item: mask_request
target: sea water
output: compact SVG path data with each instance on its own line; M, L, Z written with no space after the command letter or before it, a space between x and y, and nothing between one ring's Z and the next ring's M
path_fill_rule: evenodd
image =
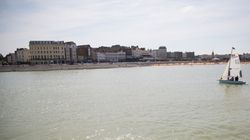
M34 72L12 72L0 73L0 139L9 140L59 139L76 140L80 139L99 140L119 140L126 139L137 140L198 139L250 139L250 85L229 85L221 84L217 81L224 70L225 65L185 65L183 66L159 66L109 69L83 70L54 71ZM250 83L250 65L242 65L244 80Z

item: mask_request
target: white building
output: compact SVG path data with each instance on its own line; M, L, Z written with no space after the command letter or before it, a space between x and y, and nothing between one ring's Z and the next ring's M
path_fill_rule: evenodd
M102 62L106 61L106 57L105 53L98 52L97 51L96 56L98 62Z
M149 55L149 52L145 50L137 48L136 49L132 49L132 57L136 58L140 58L144 55Z
M155 50L150 50L148 51L150 56L151 56L156 60L166 60L167 58L167 50L165 46L160 46L159 49Z
M77 47L75 43L73 42L65 42L65 55L66 63L76 63L77 61Z
M155 59L153 60L158 60L158 50L149 50L149 55L153 57Z
M16 55L16 59L17 63L29 63L30 61L30 53L29 49L25 48L18 48L15 52Z
M118 52L104 52L106 53L97 52L97 61L100 62L118 62L126 60L126 53L122 51Z

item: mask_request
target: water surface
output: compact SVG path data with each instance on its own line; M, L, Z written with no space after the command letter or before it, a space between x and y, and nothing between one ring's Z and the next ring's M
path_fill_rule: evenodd
M52 71L38 72L12 72L0 73L0 139L30 140L37 139L69 139L73 140L82 139L98 140L119 139L157 140L176 139L244 139L249 139L250 135L250 89L249 85L240 86L219 84L217 80L224 70L224 65L195 65L191 66L162 66L108 69L88 70ZM250 81L250 65L243 65L242 67L245 81Z

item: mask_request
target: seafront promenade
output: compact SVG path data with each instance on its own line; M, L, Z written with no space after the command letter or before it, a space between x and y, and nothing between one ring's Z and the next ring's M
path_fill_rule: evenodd
M218 64L222 64L226 62L200 62L180 61L171 61L173 62L167 61L163 61L161 62L129 62L109 63L87 63L70 65L66 64L58 64L38 65L4 65L0 66L0 72L5 72L24 71L42 71L61 70L68 70L87 69L100 69L115 68L130 67L134 67L153 66L162 66L181 65L201 65Z

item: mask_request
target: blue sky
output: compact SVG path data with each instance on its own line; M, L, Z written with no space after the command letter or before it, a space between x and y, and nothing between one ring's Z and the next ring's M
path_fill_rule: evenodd
M78 44L89 44L93 47L98 47L102 45L110 46L115 44L128 45L126 46L136 45L150 49L155 49L162 45L167 46L168 51L195 51L197 54L210 53L214 50L217 53L229 53L231 47L235 46L240 53L245 52L250 52L250 0L151 0L57 0L0 0L0 43L1 41L0 53L5 55L10 52L14 52L15 48L28 47L29 40L55 40L74 41Z

